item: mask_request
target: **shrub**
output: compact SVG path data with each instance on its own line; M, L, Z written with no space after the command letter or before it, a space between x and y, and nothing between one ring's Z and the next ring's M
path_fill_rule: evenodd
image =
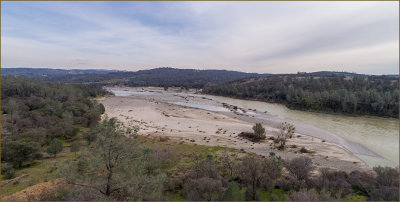
M2 161L8 162L12 164L14 168L18 168L22 166L24 162L30 162L36 159L38 159L42 157L40 150L40 146L35 142L30 142L10 141L2 141L1 153L1 157Z
M310 151L303 147L298 151L301 153L309 153Z
M78 142L74 142L71 146L70 148L70 152L75 152L75 156L76 154L76 153L80 151L80 144Z
M54 138L50 143L47 149L47 153L51 155L54 155L54 157L63 150L63 146L61 141L56 138Z
M312 189L308 191L305 189L301 189L300 191L296 191L291 193L289 196L290 199L294 201L320 201L319 195L318 195L316 191Z
M88 146L89 145L97 139L97 134L93 131L88 132L84 133L83 138L88 142Z
M286 167L290 173L294 176L299 180L307 180L309 177L312 170L312 161L310 158L306 157L298 157L289 161L289 162Z
M317 179L317 183L316 184L317 188L321 190L324 189L328 190L331 192L332 196L339 197L339 198L352 192L351 186L349 182L349 177L347 173L343 171L338 171L330 170L327 168L323 168L321 169L320 170L320 175Z
M249 185L246 189L245 196L246 201L252 201L256 200L256 201L260 199L260 197L257 191L253 187Z
M80 130L78 127L74 127L73 130L73 134L72 134L74 138L76 135L79 135L77 134L81 131Z
M183 189L186 197L186 200L195 201L197 200L208 201L216 200L220 198L220 193L222 193L223 189L222 184L220 180L207 177L202 177L204 178L194 179L190 179L185 182L184 187Z
M11 167L2 167L1 172L2 175L4 179L10 179L14 177L15 175L15 170Z
M375 171L377 175L375 179L375 187L371 193L370 194L370 200L379 200L398 201L399 199L399 172L398 168L384 167L378 166L380 167L374 167L373 170Z
M376 178L376 182L377 186L399 186L399 171L397 168L385 167L377 166L379 167L374 167L373 169L376 173L377 174Z
M279 128L280 128L280 133L277 139L277 142L280 143L278 147L278 149L284 149L286 144L287 138L292 138L293 135L295 131L295 126L289 123L285 122L283 124L282 122Z
M240 188L237 183L233 182L232 182L228 185L227 189L224 192L221 199L223 201L242 201L246 198L245 197L240 191Z
M254 138L252 138L256 140L254 141L258 141L266 138L265 134L265 130L263 126L262 127L261 123L256 123L253 127L254 134Z

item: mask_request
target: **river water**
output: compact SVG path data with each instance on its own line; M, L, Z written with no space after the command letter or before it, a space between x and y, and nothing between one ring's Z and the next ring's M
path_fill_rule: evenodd
M360 158L373 165L382 165L397 166L399 163L399 119L365 116L351 116L310 112L289 109L283 105L256 101L241 100L218 96L206 96L215 100L238 106L246 109L250 108L259 111L274 115L284 119L286 119L304 123L329 131L345 138L361 144L373 151L384 157L387 161L363 155L359 155Z
M255 109L259 112L266 112L270 117L275 116L281 120L289 120L298 123L304 123L340 136L346 139L360 144L385 158L385 159L373 157L368 155L356 155L370 165L399 166L399 119L365 116L352 116L311 112L287 109L284 105L255 101L243 100L217 96L170 92L155 91L151 92L147 91L142 92L129 90L130 91L112 89L116 96L142 95L168 97L168 95L183 96L199 96L208 98L221 103L225 103L237 106L246 109ZM173 103L175 104L214 111L224 112L225 108L197 103L193 103L189 101ZM253 113L249 111L246 113Z

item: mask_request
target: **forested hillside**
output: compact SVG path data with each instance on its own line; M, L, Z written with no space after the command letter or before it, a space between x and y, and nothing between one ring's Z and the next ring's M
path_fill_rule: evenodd
M46 81L55 81L71 83L101 83L107 85L122 85L135 87L140 86L174 87L193 88L203 88L206 83L222 83L232 81L238 79L250 77L258 77L267 76L270 74L261 74L232 71L222 70L204 70L186 69L164 68L159 68L147 70L141 70L136 72L124 71L108 72L104 70L80 70L82 71L43 69L37 70L33 68L19 69L20 70L8 69L1 71L7 74L21 74L29 77Z
M47 145L55 138L70 139L77 135L81 127L93 127L98 123L100 116L104 111L105 107L89 98L107 94L99 84L92 84L88 85L80 84L47 83L14 76L2 76L1 95L2 112L1 127L1 153L2 151L1 160L8 163L13 164L13 167L22 167L24 162L39 158L41 147Z
M316 74L311 74L276 75L264 78L258 78L242 79L237 81L216 85L208 85L203 89L203 93L247 99L254 99L269 102L284 103L290 108L296 109L355 114L363 114L393 117L398 117L399 113L399 89L398 76L371 76L351 74L330 74L326 73Z
M99 84L69 84L37 81L14 76L3 76L1 93L2 97L1 151L2 193L4 200L82 201L147 200L180 200L201 201L220 200L224 201L261 200L297 200L301 201L316 200L398 200L398 168L374 167L375 174L359 171L346 172L315 167L310 157L301 156L288 160L283 160L273 152L266 156L261 157L252 153L224 147L211 147L194 144L185 144L170 140L166 136L142 137L138 133L140 126L126 126L115 118L104 117L100 122L100 115L105 111L104 106L90 98L107 94ZM264 133L265 129L259 123L259 127L253 127L254 133ZM322 174L317 176L311 174L317 169ZM18 198L20 190L27 198ZM27 194L26 189L37 190ZM39 191L37 186L45 187Z
M131 86L156 86L161 87L165 86L170 87L198 88L203 88L205 84L210 83L216 83L218 84L227 82L242 78L260 76L267 76L254 73L248 73L232 71L222 70L205 70L185 69L163 68L156 68L158 69L147 70L143 70L135 72L127 81L123 82L124 85Z

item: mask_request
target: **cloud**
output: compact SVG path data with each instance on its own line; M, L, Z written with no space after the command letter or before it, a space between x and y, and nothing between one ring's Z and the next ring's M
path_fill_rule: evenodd
M23 2L3 2L2 14L2 67L21 67L101 68L134 70L164 66L183 68L219 68L251 72L270 73L329 70L346 71L354 71L362 73L398 73L399 59L399 19L398 2L171 2Z

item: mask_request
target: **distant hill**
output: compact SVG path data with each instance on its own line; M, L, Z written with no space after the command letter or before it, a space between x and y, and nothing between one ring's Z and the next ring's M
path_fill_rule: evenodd
M218 84L232 81L243 78L256 77L263 77L271 75L269 74L246 73L242 72L223 70L206 70L186 69L164 68L155 68L157 69L145 70L141 70L134 73L127 80L123 82L124 85L133 86L161 86L193 88L203 88L205 84L209 83L213 83Z
M52 75L57 75L70 74L74 75L83 74L105 74L118 71L119 70L112 70L92 69L72 69L70 70L60 69L40 68L1 68L1 74L4 75L12 74L15 75L25 75L29 77L43 75L41 76Z
M193 88L203 88L205 84L210 83L215 83L215 84L228 82L243 78L256 77L263 77L271 75L267 74L248 73L235 71L221 70L207 70L185 69L180 69L165 67L160 68L146 70L142 70L135 72L126 71L98 70L71 70L49 69L22 68L12 69L12 68L2 69L2 75L13 74L21 75L46 81L56 81L74 83L88 83L93 82L111 85L142 86L176 87Z

